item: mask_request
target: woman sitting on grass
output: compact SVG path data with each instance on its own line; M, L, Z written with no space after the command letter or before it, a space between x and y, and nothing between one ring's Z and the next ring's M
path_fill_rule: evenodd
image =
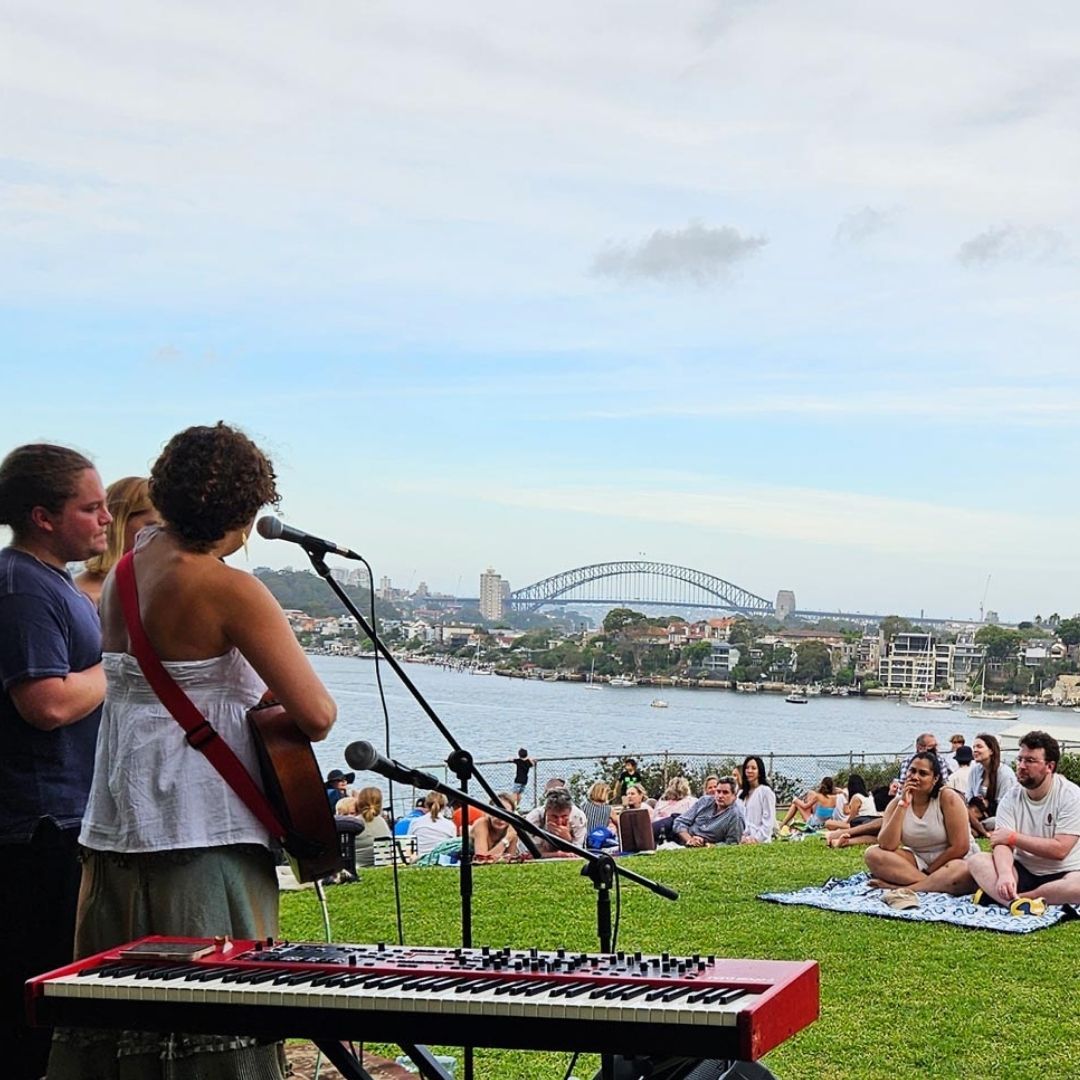
M793 798L790 808L781 825L781 829L786 829L798 814L802 821L811 828L820 828L834 817L839 797L834 778L830 776L825 776L816 790L808 792L803 798Z
M494 861L517 854L518 840L516 831L509 823L489 814L485 814L471 826L470 834L474 858L478 856L482 857L481 861ZM499 804L504 810L511 811L515 809L513 798L507 792L498 796Z
M767 843L771 841L776 827L776 797L768 782L763 761L760 756L753 755L745 758L741 772L743 778L737 806L744 820L744 831L740 842L744 844Z
M995 736L982 732L975 739L972 748L974 763L971 767L968 778L968 811L972 829L977 837L988 837L995 825L998 802L1010 788L1017 785L1016 775L1010 767L1002 762L999 742Z
M840 830L859 823L856 819L867 819L880 816L873 799L868 792L863 777L858 774L850 774L847 784L847 797L842 813L836 813L831 820L825 822L825 829L830 830Z
M673 815L677 816L684 813L692 807L696 800L692 794L688 780L684 777L679 776L672 779L654 808L654 820L659 820Z
M615 828L610 802L611 790L610 786L604 781L597 781L590 787L584 809L589 834L595 829L606 828Z
M966 809L962 795L944 786L940 762L935 752L917 752L911 759L903 786L885 811L877 843L866 851L865 860L871 875L871 885L884 889L904 888L920 891L936 891L959 895L973 891L974 882L963 860L978 850L971 836Z

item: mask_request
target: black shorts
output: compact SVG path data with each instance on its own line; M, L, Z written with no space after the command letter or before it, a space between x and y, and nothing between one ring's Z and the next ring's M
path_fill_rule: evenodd
M1028 892L1037 892L1042 885L1059 880L1065 877L1068 871L1064 871L1043 875L1035 874L1029 870L1017 859L1014 864L1017 875L1017 893L1022 894Z

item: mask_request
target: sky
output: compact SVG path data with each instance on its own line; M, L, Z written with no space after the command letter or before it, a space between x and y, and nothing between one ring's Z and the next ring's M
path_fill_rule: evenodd
M570 3L112 3L6 2L0 14L0 372L4 382L0 451L43 438L87 450L106 480L147 471L166 440L186 425L224 420L243 426L274 458L286 521L360 550L393 584L477 596L479 574L490 564L516 587L583 564L642 557L710 572L768 598L789 587L805 609L975 617L982 602L1009 620L1080 610L1080 577L1073 554L1080 518L1072 483L1079 452L1080 238L1080 10L1066 2L869 5L858 0ZM255 540L251 565L307 565L291 545Z

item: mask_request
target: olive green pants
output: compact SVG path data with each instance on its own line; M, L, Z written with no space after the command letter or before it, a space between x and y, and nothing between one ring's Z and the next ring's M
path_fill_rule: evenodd
M278 928L278 889L273 855L258 845L237 845L228 847L142 854L85 852L76 928L75 956L83 958L151 934L204 938L225 934L237 939L274 937ZM169 1034L65 1028L56 1031L49 1063L48 1080L279 1080L283 1075L281 1045L261 1043L251 1037Z

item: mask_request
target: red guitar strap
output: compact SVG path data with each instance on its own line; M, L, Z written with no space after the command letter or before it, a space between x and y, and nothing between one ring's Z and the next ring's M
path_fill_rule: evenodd
M201 752L271 835L280 841L284 839L286 832L263 792L255 783L245 766L165 669L146 635L141 621L132 552L127 552L116 565L116 578L132 651L146 679L160 700L184 730L189 744Z

